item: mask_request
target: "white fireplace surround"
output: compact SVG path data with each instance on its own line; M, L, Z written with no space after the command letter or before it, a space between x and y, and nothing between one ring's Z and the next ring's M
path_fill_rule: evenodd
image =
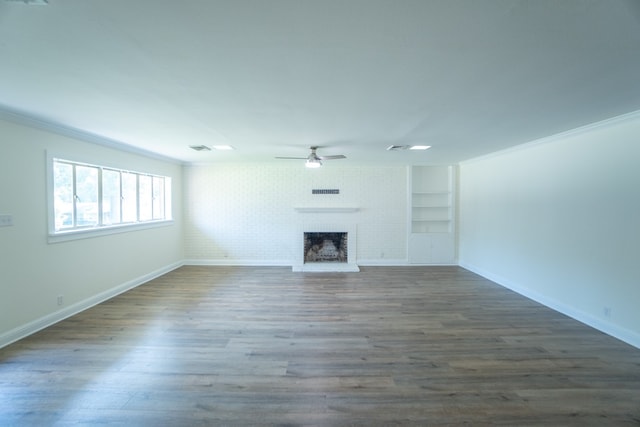
M356 262L357 234L357 229L356 224L303 224L298 226L295 235L294 247L296 253L293 260L292 271L297 272L360 272L359 268ZM304 263L304 233L310 232L336 232L348 234L347 255L347 263L333 262L322 262Z

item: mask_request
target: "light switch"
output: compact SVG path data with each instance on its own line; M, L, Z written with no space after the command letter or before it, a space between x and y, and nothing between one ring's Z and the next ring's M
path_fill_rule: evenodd
M13 220L12 215L0 215L0 227L4 227L13 226Z

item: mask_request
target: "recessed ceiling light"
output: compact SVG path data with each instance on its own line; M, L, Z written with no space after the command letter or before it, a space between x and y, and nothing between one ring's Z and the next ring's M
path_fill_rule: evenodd
M431 146L423 145L413 145L415 146L410 146L409 150L426 150L430 148L431 148Z
M213 148L217 150L234 150L234 147L233 147L229 145L214 145Z
M194 150L199 151L210 151L211 149L210 147L203 145L190 145L189 147Z

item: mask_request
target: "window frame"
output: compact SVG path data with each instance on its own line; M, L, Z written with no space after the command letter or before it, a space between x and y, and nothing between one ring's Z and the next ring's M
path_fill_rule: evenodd
M107 235L172 225L174 221L172 215L172 177L153 173L136 171L115 167L111 165L101 165L84 161L78 161L71 156L57 155L47 152L47 207L48 229L48 242L52 243ZM76 209L76 166L97 168L98 172L97 216L99 222L94 226L79 225L75 224L70 228L56 229L55 192L54 171L56 162L73 165L73 181L72 185L74 193L72 197L74 213ZM105 223L105 216L103 198L103 170L120 173L120 222L113 224ZM122 177L123 173L134 174L136 178L136 217L135 221L124 222L122 195ZM140 176L150 177L151 185L151 219L140 221ZM153 187L154 179L161 179L163 183L164 215L162 219L154 219L154 210ZM76 222L75 216L71 221Z

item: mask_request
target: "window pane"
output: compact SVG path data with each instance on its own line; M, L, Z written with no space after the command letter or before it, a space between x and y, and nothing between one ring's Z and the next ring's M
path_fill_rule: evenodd
M102 179L103 191L102 195L103 199L102 203L103 225L109 225L121 223L121 215L120 176L120 172L112 170L104 169Z
M164 219L164 213L165 205L164 201L165 197L164 182L164 178L160 177L153 177L153 219Z
M139 221L148 221L152 219L152 177L147 175L139 175L139 206L140 212Z
M164 177L164 205L165 209L164 214L164 220L172 220L172 184L171 177Z
M73 167L71 164L56 162L54 161L53 165L54 181L53 179L54 193L54 201L55 231L67 228L73 227Z
M98 202L98 168L85 166L76 165L76 226L93 226L98 225L99 221Z
M122 222L133 222L137 221L137 174L125 172L123 172L121 176L122 184Z

